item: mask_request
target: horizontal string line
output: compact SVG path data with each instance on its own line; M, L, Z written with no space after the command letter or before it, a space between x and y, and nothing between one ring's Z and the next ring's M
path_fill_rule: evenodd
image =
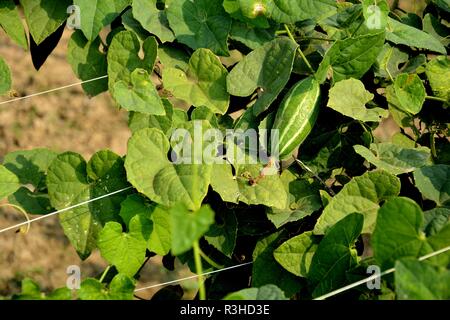
M336 290L333 291L314 299L315 300L324 300L335 295L342 293L363 284L381 277L388 274L395 272L395 268L391 268L391 269L386 270L378 275L376 274L362 280L353 283ZM418 258L418 261L423 261L441 254L450 251L450 246L438 250L431 253Z
M188 280L194 279L205 276L221 272L245 266L252 264L254 262L249 262L245 263L228 267L212 271L204 273L200 275L195 275L183 278L170 281L154 285L144 287L136 289L134 292L138 292L158 287L175 283L177 283Z
M105 75L99 77L79 82L48 90L32 94L26 96L20 97L15 98L1 102L0 101L0 105L2 105L27 99L30 98L54 92L72 87L96 81L107 78L109 76Z
M53 212L21 223L5 228L0 230L0 234L14 229L20 228L20 227L25 225L29 225L34 222L42 220L50 217L82 206L91 203L111 196L116 194L121 193L130 189L134 187L131 186L130 187L124 188L104 195L85 201L71 206L63 209L59 210Z

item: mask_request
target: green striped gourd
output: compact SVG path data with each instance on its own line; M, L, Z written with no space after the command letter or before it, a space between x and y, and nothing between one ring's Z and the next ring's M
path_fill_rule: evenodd
M317 119L319 109L320 87L319 83L311 76L300 81L292 87L282 102L278 111L274 122L273 129L279 129L279 153L280 159L287 159L297 147L300 146L310 133Z

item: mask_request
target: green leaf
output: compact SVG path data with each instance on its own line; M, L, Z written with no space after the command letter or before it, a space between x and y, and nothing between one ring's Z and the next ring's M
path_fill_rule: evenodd
M131 0L74 0L74 5L79 6L81 14L80 15L81 29L88 40L94 40L104 26L108 25L116 19L120 14L131 2Z
M19 15L19 12L13 0L5 0L0 3L0 25L4 30L9 37L23 48L28 50L28 41L23 24Z
M20 187L21 185L19 181L19 178L12 172L2 165L0 165L0 200L5 198L16 192Z
M329 92L329 96L328 107L333 109L348 117L365 122L380 122L383 118L387 118L389 115L389 111L378 107L367 109L366 104L374 99L374 95L365 89L364 85L360 80L352 79L338 81Z
M280 23L295 23L299 21L311 19L316 20L333 15L336 11L336 3L332 0L303 0L299 1L281 0L275 1L267 0L263 0L263 2L267 7L267 16Z
M134 194L127 197L127 199L121 203L120 215L127 226L128 226L131 219L137 215L148 220L144 222L150 226L148 234L147 248L151 251L163 256L169 253L171 246L171 230L170 215L168 211L160 205L156 205L152 203L148 203L142 195Z
M142 69L135 69L131 74L131 83L129 84L124 81L115 82L113 95L118 104L123 108L129 111L136 111L144 114L159 115L165 115L165 108L146 70Z
M235 96L244 97L251 96L258 88L259 96L254 107L254 114L258 115L269 107L281 92L289 80L292 71L297 45L288 38L282 37L269 42L253 51L234 67L227 78L227 84L228 92Z
M268 42L273 40L275 36L275 33L273 29L266 29L254 28L242 22L237 21L233 21L230 33L230 38L243 44L249 48L254 50Z
M424 31L436 38L436 39L440 41L440 43L446 47L450 46L450 40L447 36L449 32L450 28L441 23L438 18L434 17L432 14L428 13L424 16L423 21L423 31Z
M155 35L163 42L172 42L175 38L175 37L172 31L169 27L169 22L167 18L166 11L157 9L157 4L158 0L133 0L133 4L132 8L133 12L133 15L141 24L146 30Z
M122 31L115 35L108 49L107 59L108 61L108 69L109 89L113 95L114 93L114 84L121 80L127 83L131 83L131 74L135 69L140 68L146 70L150 75L153 71L153 69L157 55L158 46L155 37L149 37L143 42L142 49L145 55L142 61L139 55L141 48L140 42L135 34L130 31Z
M445 226L449 224L450 220L450 209L446 208L435 208L424 212L425 219L424 232L428 235L426 236L431 236L436 234L440 232Z
M218 55L229 56L227 41L228 36L231 26L231 19L222 7L222 0L190 0L186 1L172 0L167 0L166 3L167 16L170 26L174 32L177 40L182 43L187 45L195 50L201 48L207 48Z
M432 2L438 6L440 8L448 12L450 12L450 4L449 0L432 0Z
M418 169L414 172L414 178L416 186L425 198L432 200L437 203L438 206L444 206L449 203L450 199L450 165L433 165L431 166L425 166Z
M268 219L278 228L287 223L297 221L310 215L315 211L322 207L321 201L317 184L316 184L310 180L299 180L295 174L289 170L284 170L281 175L281 180L288 196L284 209L268 208L267 213Z
M250 26L254 26L258 28L269 28L269 23L267 17L265 16L266 10L265 4L260 1L252 0L224 0L223 5L224 9L230 14L233 19L239 20Z
M388 15L390 11L389 5L386 0L362 0L363 13L365 20L365 26L370 30L384 30L387 24Z
M97 244L103 258L116 267L119 273L127 275L131 277L135 275L145 260L146 255L147 243L145 237L148 237L151 230L150 222L144 217L137 215L130 220L129 225L129 230L127 233L123 233L121 224L114 222L108 222L99 234Z
M357 265L357 252L353 247L363 228L364 219L362 215L357 213L352 213L341 220L328 230L324 238L319 244L312 259L308 275L308 279L316 284L312 296L317 297L339 288L346 284L346 272Z
M280 209L284 209L287 201L287 195L283 185L278 174L270 175L265 176L254 184L251 183L251 178L256 179L260 174L264 167L262 164L245 164L235 166L236 172L236 179L232 173L232 167L228 164L215 164L212 171L211 184L212 188L219 194L224 201L236 203L243 202L250 205L257 205L259 204Z
M375 229L371 241L375 259L380 265L383 270L393 267L396 260L405 257L419 257L440 249L448 245L448 237L450 233L450 224L441 229L439 233L427 238L422 231L424 222L424 217L421 209L412 199L401 197L388 200L379 210ZM430 259L430 261L440 261L448 263L448 257L443 255Z
M430 150L426 147L408 148L392 143L380 143L378 144L371 144L370 150L361 145L355 145L354 150L372 164L378 168L395 175L411 172L430 163L430 156L431 158Z
M380 77L387 78L392 80L401 73L400 66L407 62L408 62L409 58L408 54L395 47L393 47L386 43L377 58L377 62L375 65L375 75Z
M323 60L320 64L315 77L322 83L325 81L328 75L332 76L334 82L351 78L360 79L371 67L375 62L383 47L386 33L382 32L352 37L342 40L335 41L331 47L326 53Z
M436 39L432 36L427 33L408 25L397 21L391 18L388 18L388 24L386 30L386 40L390 41L396 44L401 44L422 49L426 49L444 54L446 54L446 50L444 46Z
M192 248L193 243L199 240L208 230L214 222L214 211L207 205L203 206L198 210L194 212L191 212L182 205L176 205L170 209L172 231L173 233L171 250L173 255L179 255L188 251Z
M285 242L275 250L273 254L276 261L284 268L295 275L301 277L308 277L309 272L312 259L317 249L320 240L310 232L306 232L302 234L292 238Z
M289 300L285 296L284 292L281 289L274 285L269 284L263 286L259 288L253 288L243 289L239 291L231 293L225 296L223 300L248 300L246 301L253 300Z
M72 4L72 0L61 0L57 1L49 0L20 0L20 4L22 5L30 33L37 45L43 42L46 38L52 34L63 24L67 17L67 8Z
M169 161L167 157L170 147L168 139L162 131L154 128L147 128L139 131L134 134L129 141L128 146L128 153L125 164L127 172L128 179L138 191L144 194L154 201L163 205L170 207L180 201L191 210L196 210L200 208L203 199L206 195L210 183L211 171L211 166L199 164L175 164Z
M39 285L30 279L26 278L21 281L21 286L22 290L20 294L12 296L12 300L72 300L72 294L71 290L66 287L64 288L59 288L47 294L41 291L41 289Z
M131 278L127 276L122 274L117 274L112 280L108 287L101 283L96 279L89 278L85 280L81 283L81 287L78 293L79 298L82 300L132 300L135 286L134 282Z
M27 184L31 184L36 188L42 187L45 182L46 175L51 162L57 157L57 153L45 148L38 148L38 149L9 152L4 159L4 166L18 177L21 184L25 185Z
M355 212L363 214L364 218L364 222L363 233L372 233L379 208L379 203L390 198L398 195L400 191L400 180L396 177L384 171L370 171L361 176L354 178L348 183L344 187L330 202L325 208L321 216L320 216L314 229L314 234L325 234L328 229L344 217Z
M430 264L425 262L420 262L415 259L403 259L396 262L395 267L395 283L397 298L400 300L446 300L450 299L450 271L446 270L438 269Z
M205 240L211 245L219 251L231 259L236 243L237 233L238 227L238 223L235 215L233 211L224 211L226 210L216 212L216 221L220 221L212 225L208 231L205 236Z
M11 77L11 73L9 67L4 60L0 56L0 95L7 93L11 88L12 82Z
M60 210L109 193L123 189L129 186L127 182L122 159L110 151L100 151L94 155L88 163L78 154L70 152L59 155L51 164L48 170L47 183L49 197L53 207ZM59 215L60 221L65 233L81 258L85 260L96 246L96 241L103 224L109 221L117 221L120 204L125 199L126 193L120 193L64 212Z
M140 215L145 217L149 217L152 211L152 207L150 203L146 201L146 200L142 195L138 194L132 194L127 197L121 204L120 212L119 214L126 226L129 227L130 220L135 216Z
M190 57L187 52L183 50L178 47L169 45L170 44L165 44L158 47L158 57L164 69L171 68L175 68L180 70L187 71L189 67L189 61Z
M219 125L217 117L215 113L214 113L208 108L204 106L203 106L196 108L192 111L191 116L191 120L204 120L208 121L212 128L219 128Z
M394 83L394 88L395 94L399 104L398 105L402 110L412 114L416 114L420 112L425 101L426 93L425 87L420 79L417 74L402 74L397 76Z
M165 89L173 93L174 96L187 102L192 105L199 107L204 105L212 111L216 113L225 114L228 108L230 96L227 92L226 79L228 72L217 57L209 49L197 49L189 60L189 68L185 71L174 68L169 68L164 70L163 79Z
M168 135L172 127L173 114L174 112L172 104L166 99L162 99L162 103L165 109L165 115L163 116L154 115L146 114L135 112L130 112L129 117L129 127L133 133L145 128L155 128L159 129Z
M252 287L260 287L265 285L272 284L277 286L284 291L285 295L289 298L301 290L302 285L300 279L282 268L274 258L273 253L276 248L286 239L285 233L281 231L270 235L258 241L253 252L253 254Z
M438 97L445 99L448 101L450 100L450 87L448 84L448 80L450 76L450 61L448 57L444 56L438 56L430 61L426 66L426 74L429 81L434 94Z
M30 214L37 214L42 215L47 214L55 210L51 205L49 198L47 194L38 191L32 192L28 188L24 187L20 187L18 190L8 197L8 202L15 205L19 206L23 209Z
M100 38L96 38L92 41L88 41L84 36L81 31L78 30L73 33L68 45L67 59L75 74L83 81L88 80L107 75L107 63L106 54L99 50L101 42ZM82 84L83 89L89 96L95 96L107 90L108 88L108 81L106 78Z

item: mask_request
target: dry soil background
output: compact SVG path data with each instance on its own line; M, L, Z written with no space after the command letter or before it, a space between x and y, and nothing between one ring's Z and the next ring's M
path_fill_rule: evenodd
M7 152L40 147L47 147L61 152L70 150L80 153L87 159L95 152L102 149L109 149L121 155L126 154L126 144L130 134L127 124L127 113L116 109L108 93L89 99L84 93L79 85L71 88L21 101L0 105L0 161ZM11 232L0 234L0 296L8 296L19 291L21 278L30 277L40 283L45 291L64 286L67 278L66 270L69 265L81 265L82 278L98 275L107 265L96 251L87 261L81 262L76 253L65 237L55 216L33 224L27 235ZM13 89L22 96L78 82L66 59L67 44L72 31L66 30L60 43L39 72L35 71L32 64L30 54L13 43L0 31L0 54L10 66L13 77ZM162 267L160 261L152 259L143 272L140 284L154 284L177 277L179 273L168 273ZM0 209L0 229L24 220L20 213L8 210ZM151 291L140 296L150 296ZM0 101L10 99L2 97Z

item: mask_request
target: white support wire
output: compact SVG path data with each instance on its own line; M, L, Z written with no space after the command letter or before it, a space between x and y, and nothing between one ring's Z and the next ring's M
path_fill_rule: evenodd
M0 101L0 105L2 105L14 102L23 100L37 96L38 96L58 91L72 87L81 85L83 84L92 82L107 78L109 76L105 75L99 77L79 82L48 90L32 94L26 96L20 97L15 98L1 102Z
M136 293L137 292L144 291L149 289L163 286L181 282L184 281L194 279L205 276L225 271L249 265L253 263L254 262L249 262L245 263L228 267L212 271L204 273L200 275L195 275L183 278L170 281L154 285L144 287L136 289L134 292Z
M385 275L390 274L395 272L395 268L391 268L391 269L386 270L380 274L375 274L369 277L353 283L343 287L316 298L313 300L324 300L331 297L351 289L363 284L381 277ZM450 251L450 246L438 250L431 253L418 258L418 261L423 261L441 254Z
M25 225L29 225L34 222L45 219L50 217L76 208L97 201L128 190L132 188L132 186L125 188L103 195L86 201L71 206L63 209L59 210L53 212L21 223L5 228L0 230L0 234L5 232L19 228Z

